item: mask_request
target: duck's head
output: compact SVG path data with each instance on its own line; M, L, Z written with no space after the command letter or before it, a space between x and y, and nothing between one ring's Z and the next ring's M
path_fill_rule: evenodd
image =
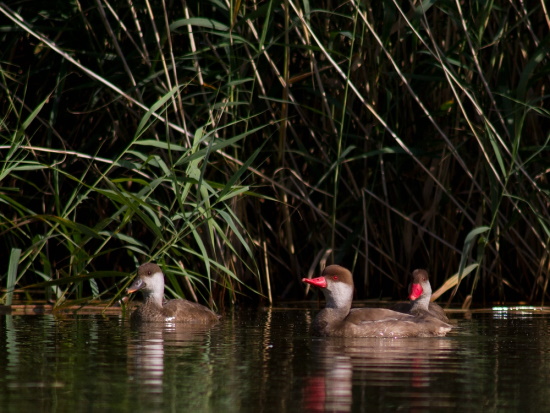
M313 279L303 278L302 281L317 287L324 293L326 300L326 308L350 308L353 297L353 293L354 287L352 273L347 269L338 265L330 265L325 268L321 276Z
M161 299L162 300L164 293L164 274L158 265L153 263L147 263L142 265L138 268L137 277L128 289L128 293L133 293L137 291L141 291L146 299L150 296Z
M430 299L432 292L431 285L429 281L428 272L422 269L417 269L413 271L411 284L409 286L409 299L412 301L418 300L420 297Z

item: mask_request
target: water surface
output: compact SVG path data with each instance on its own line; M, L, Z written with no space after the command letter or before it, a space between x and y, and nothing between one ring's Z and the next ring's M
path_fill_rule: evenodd
M211 329L172 325L143 329L132 328L122 316L80 315L3 315L0 319L0 411L5 412L299 412L397 411L418 412L450 411L489 412L548 411L550 372L550 315L534 311L506 311L454 316L457 328L445 338L370 339L323 339L310 337L309 325L317 310L303 309L263 309L254 311L244 310L224 315L223 322Z

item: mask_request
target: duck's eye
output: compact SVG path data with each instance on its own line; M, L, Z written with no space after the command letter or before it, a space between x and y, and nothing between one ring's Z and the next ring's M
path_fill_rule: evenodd
M333 276L333 278L332 276L333 280L338 280L338 276Z
M148 275L152 275L152 272L150 271L148 271Z

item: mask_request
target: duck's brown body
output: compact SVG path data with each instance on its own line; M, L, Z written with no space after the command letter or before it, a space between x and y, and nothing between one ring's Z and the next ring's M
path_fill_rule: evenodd
M427 315L434 317L448 324L449 320L445 312L442 307L435 303L430 301L432 293L431 285L429 279L427 271L421 269L413 270L411 282L409 286L409 297L410 301L407 303L399 303L392 307L392 310L404 313L418 316Z
M179 299L167 300L161 307L151 301L145 302L141 305L131 314L131 322L175 322L186 323L209 324L218 322L220 317L205 306L185 300Z
M393 306L392 310L403 313L407 314L416 315L423 314L426 310L422 309L410 302L401 302L403 303L398 303ZM450 322L443 308L436 303L430 302L427 309L428 314L440 320L446 322Z
M325 309L321 310L313 322L313 331L315 335L333 337L418 337L443 336L452 329L450 325L428 314L411 315L380 308L371 308L351 309L353 294L353 281L351 273L345 268L336 265L332 265L325 268L321 277L313 279L303 279L303 281L318 287L322 289L327 301Z
M352 309L344 318L333 309L325 308L317 315L313 324L314 334L318 336L339 337L419 337L444 336L452 327L432 317L416 316L401 313L387 309L376 308L368 309Z
M152 263L148 263L140 266L138 270L138 276L128 290L129 294L141 290L144 297L144 302L131 314L131 321L136 323L153 322L187 323L202 324L213 324L218 322L220 316L216 314L205 306L182 299L176 299L164 301L164 276L159 266Z

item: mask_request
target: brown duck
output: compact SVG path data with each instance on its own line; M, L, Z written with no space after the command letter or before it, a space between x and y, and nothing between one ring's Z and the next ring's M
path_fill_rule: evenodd
M131 314L131 321L139 323L144 322L159 322L182 323L209 324L217 323L220 317L208 308L202 305L181 299L175 299L164 301L164 275L159 266L153 263L147 263L140 266L138 269L137 277L128 289L128 293L133 293L139 290L143 292L144 302Z
M338 265L331 265L326 267L321 276L313 279L302 279L302 281L320 288L326 297L326 306L316 317L313 323L313 331L317 336L340 337L417 337L444 336L452 327L448 324L437 319L427 314L414 315L397 312L389 309L375 308L363 308L351 309L354 287L352 275L350 271Z
M396 311L414 315L428 314L448 324L449 320L442 307L435 303L430 301L432 293L432 290L427 271L422 269L413 270L411 282L409 285L409 303L399 303L391 308Z

